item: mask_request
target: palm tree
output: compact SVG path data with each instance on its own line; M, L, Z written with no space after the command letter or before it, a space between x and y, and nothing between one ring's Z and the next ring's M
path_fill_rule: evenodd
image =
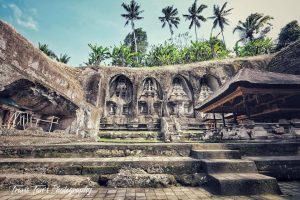
M122 3L122 7L124 8L127 13L126 14L122 14L120 15L126 19L125 27L126 26L130 23L131 23L132 30L134 38L135 47L135 51L136 53L138 52L137 47L137 45L135 33L135 26L134 21L143 19L144 18L139 15L145 11L143 10L140 11L140 5L133 0L131 0L130 4L128 4Z
M110 58L110 53L108 48L106 47L100 46L89 44L88 45L92 51L89 55L89 59L87 63L84 64L91 65L100 65L103 60Z
M218 35L221 33L222 33L223 42L225 46L226 47L224 35L224 29L225 25L229 25L228 23L229 21L225 17L229 15L231 10L233 10L233 8L226 10L225 9L227 5L228 2L225 2L221 9L218 5L214 5L213 11L214 15L211 17L208 18L214 20L213 25L211 32L211 36L212 36L212 32L217 26L218 25L220 27L221 31Z
M51 50L49 49L47 44L44 44L38 43L38 46L41 51L45 54L52 59L56 59L57 57L55 53Z
M195 0L195 1L192 5L188 10L189 14L186 14L182 16L186 18L186 19L191 21L189 28L190 30L194 25L195 29L196 41L198 40L197 35L197 28L199 28L201 26L200 21L205 22L206 20L206 18L200 14L208 6L201 4L197 9L197 0Z
M60 54L60 57L58 57L55 59L59 62L66 64L69 62L70 58L67 54Z
M271 29L272 24L268 22L274 18L270 16L269 15L265 16L262 14L258 13L254 13L247 17L245 22L239 21L237 26L234 28L233 32L234 34L237 30L240 34L241 39L237 41L237 43L241 41L245 41L245 42L249 40L252 41L255 39L255 34L260 34L260 36L261 38L265 36ZM269 25L265 27L266 24Z
M162 28L164 28L166 24L168 24L170 29L171 37L172 39L173 33L174 33L172 28L173 26L174 25L177 29L178 27L179 22L180 24L180 19L181 18L177 17L178 13L178 10L172 6L168 6L162 9L162 13L165 15L161 17L159 17L159 20L163 23Z

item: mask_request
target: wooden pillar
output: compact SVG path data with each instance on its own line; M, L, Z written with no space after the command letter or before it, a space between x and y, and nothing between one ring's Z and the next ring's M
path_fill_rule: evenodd
M226 127L226 125L224 113L222 113L222 118L223 126Z
M234 122L237 126L238 124L236 112L233 112Z
M213 113L214 123L215 129L217 129L217 125L215 113Z

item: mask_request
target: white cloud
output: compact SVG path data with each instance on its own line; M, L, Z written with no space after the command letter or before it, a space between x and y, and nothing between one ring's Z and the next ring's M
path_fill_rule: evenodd
M13 4L9 4L8 7L12 10L14 19L16 22L18 24L26 28L33 30L38 31L38 24L33 18L33 17L22 11L17 5Z

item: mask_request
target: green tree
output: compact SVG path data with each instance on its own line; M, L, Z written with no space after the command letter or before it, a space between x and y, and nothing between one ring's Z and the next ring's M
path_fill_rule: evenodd
M174 33L173 28L174 25L177 29L180 22L180 18L176 15L178 15L178 10L172 6L168 6L162 9L162 13L165 15L161 17L159 17L159 19L163 24L162 23L162 28L163 28L168 24L171 35L171 39Z
M173 44L171 44L166 42L163 44L157 45L152 47L152 48L149 52L146 58L145 64L148 66L158 66L175 64L179 64L180 62L180 50Z
M269 22L274 18L268 15L264 16L263 14L258 13L254 13L247 17L245 22L239 21L237 26L234 28L233 32L234 34L237 30L238 31L240 35L240 40L239 38L238 42L242 41L244 42L253 41L258 38L264 38L266 35L271 29L272 24Z
M212 32L218 25L221 30L221 31L218 35L221 33L222 33L223 42L226 47L226 45L224 35L224 31L225 25L229 25L228 21L229 20L225 17L232 13L229 12L234 9L233 8L226 10L225 9L227 5L228 2L225 2L221 9L218 5L214 5L213 10L213 16L208 18L214 20L213 22L213 26L211 31L211 35L212 37Z
M45 54L52 59L56 59L57 57L55 53L51 50L49 48L47 44L44 44L38 43L38 46L41 51Z
M122 3L122 7L124 8L127 13L126 14L122 14L120 15L126 19L125 27L126 26L130 23L131 23L132 30L133 34L135 47L135 51L136 53L138 52L137 43L135 32L135 23L133 23L137 20L140 20L144 18L139 15L145 11L141 10L140 9L140 5L133 0L131 0L129 4Z
M111 55L112 61L112 65L115 66L132 67L134 64L134 59L136 55L136 53L134 52L132 52L131 48L126 45L122 44L119 46L115 46L112 51Z
M235 51L237 56L241 57L248 56L252 56L264 54L268 54L269 53L273 50L274 46L272 39L268 38L261 38L251 41L247 42L244 46L239 46L237 42L233 50Z
M192 21L191 22L189 26L189 30L190 29L194 26L195 27L195 31L196 41L198 40L197 33L197 28L199 28L201 26L200 21L205 22L206 20L206 18L200 14L208 6L201 4L198 8L197 5L197 0L195 0L195 1L192 5L188 10L189 14L186 14L182 16L186 18L186 20Z
M56 57L56 60L59 62L67 64L69 62L70 58L67 54L60 54L60 57Z
M97 46L97 44L93 45L92 44L88 44L92 52L90 53L89 54L88 62L84 64L91 65L92 65L96 66L101 64L101 62L109 58L110 58L110 53L108 48L106 47L101 46Z
M211 50L211 58L218 58L220 59L225 58L229 56L230 52L226 47L224 43L216 37L211 37L206 43L210 46Z
M146 32L141 29L143 28L137 28L136 30L135 28L135 33L137 45L138 53L143 53L143 54L147 51L148 43L147 38L147 34ZM135 44L134 35L131 33L130 33L125 37L124 42L125 45L129 46L132 52L135 52Z
M289 23L281 29L281 31L279 34L278 42L276 47L276 51L278 51L285 47L294 42L300 38L300 28L298 23L299 22L295 20Z

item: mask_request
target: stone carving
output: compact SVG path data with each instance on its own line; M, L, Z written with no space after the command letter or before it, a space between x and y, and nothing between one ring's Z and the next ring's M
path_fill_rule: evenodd
M131 81L126 77L122 75L121 75L112 79L109 90L109 99L107 102L107 114L110 115L127 115L131 114L132 110L132 105L131 107L133 93L132 95L133 90Z
M168 99L168 110L170 115L174 115L178 117L181 116L188 116L192 114L193 114L193 102L192 93L188 85L186 80L182 77L178 76L173 79L172 88L171 92Z
M144 115L161 116L162 114L162 94L160 86L158 82L153 78L146 78L143 82L142 89L143 87L141 94L139 98L139 105L138 103L139 109L139 115Z

